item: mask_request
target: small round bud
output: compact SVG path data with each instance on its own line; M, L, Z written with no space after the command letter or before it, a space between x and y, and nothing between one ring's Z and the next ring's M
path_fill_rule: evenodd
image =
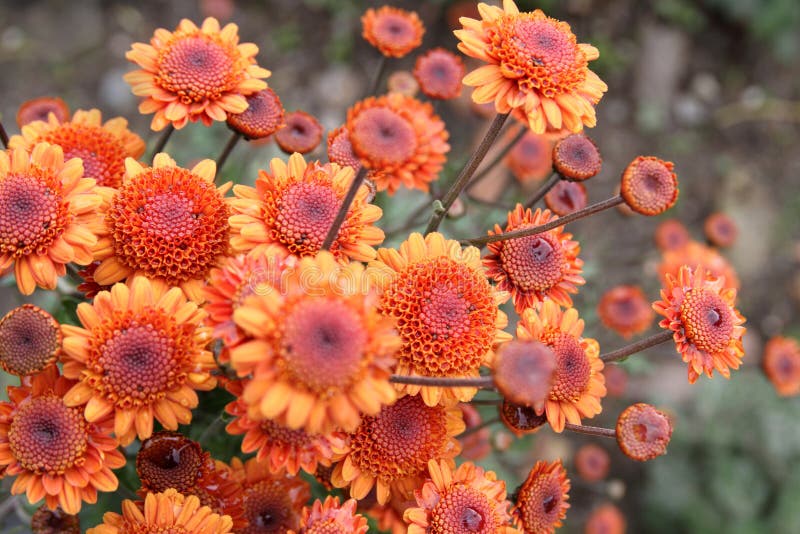
M413 74L417 81L422 92L427 96L433 99L445 100L456 98L461 94L462 82L466 72L463 61L456 55L449 51L442 48L434 48L417 58Z
M610 466L610 457L607 451L601 447L593 443L589 443L581 447L577 452L574 459L574 465L579 475L588 482L596 482L605 479L608 474Z
M520 436L538 431L547 421L546 414L537 415L533 408L520 405L514 404L504 399L499 411L502 421L508 429L512 431L515 435Z
M581 183L564 180L560 180L544 197L546 206L554 213L559 216L563 216L586 207L588 203L588 197L585 186Z
M576 181L586 180L598 174L602 167L602 158L597 147L589 137L581 134L573 134L558 140L553 149L553 164L555 169L564 179Z
M616 427L617 441L622 452L632 459L638 461L646 461L666 453L666 449L669 443L673 428L669 419L665 413L648 404L638 403L627 407L619 416Z
M655 232L654 238L657 247L663 252L677 250L681 248L690 242L691 238L687 229L682 223L675 219L668 219L659 224Z
M284 110L277 94L271 88L267 88L245 97L248 103L248 108L240 114L228 114L227 124L232 130L241 134L247 139L260 139L270 136L284 126Z
M678 183L673 164L651 156L639 156L630 163L623 173L620 188L620 193L626 204L634 211L643 215L652 216L662 213L674 205L678 196Z
M501 394L511 403L531 407L541 412L544 408L544 403L551 388L556 367L556 357L553 351L546 345L537 341L529 341L515 340L503 345L496 357L493 370L494 381Z
M413 97L418 93L420 86L413 74L411 72L402 70L393 72L387 79L387 86L388 92L392 93L393 92L402 94L406 96Z
M738 229L735 223L731 217L723 213L718 212L711 215L705 220L704 229L706 237L711 244L723 248L732 247L738 236Z
M318 146L321 141L323 133L323 128L316 118L309 114L299 110L285 114L285 126L277 131L275 138L278 145L285 153L290 154L297 152L303 154L311 152Z
M24 304L8 312L0 321L0 364L6 372L19 376L24 376L37 373L55 362L61 352L62 342L62 334L59 323L47 312L31 304Z

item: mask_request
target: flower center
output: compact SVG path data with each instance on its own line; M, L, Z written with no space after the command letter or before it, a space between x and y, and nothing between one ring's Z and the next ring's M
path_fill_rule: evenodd
M21 376L27 375L41 370L56 359L61 343L61 336L58 323L44 311L30 305L25 305L11 311L0 322L0 363L6 371Z
M351 531L344 526L338 523L335 518L330 518L324 520L315 522L311 527L309 527L304 530L305 534L351 534Z
M377 40L384 42L393 47L401 47L408 46L415 38L415 33L414 28L403 16L395 15L390 13L381 15L376 21L373 32Z
M6 254L17 257L33 254L44 255L52 243L63 231L68 222L67 208L63 205L56 178L45 175L45 171L33 167L28 174L9 174L0 183L0 254Z
M100 186L119 187L124 173L124 160L128 154L121 140L113 134L101 127L67 123L60 126L56 129L42 137L42 140L59 145L63 148L65 161L76 157L82 159L84 168L84 176L95 178Z
M83 464L83 457L87 449L87 424L82 414L82 408L67 408L60 397L53 395L33 398L22 404L11 422L8 432L9 445L13 456L25 470L41 474L61 475L71 467Z
M269 436L270 442L284 444L298 448L306 448L312 445L312 436L300 428L300 430L290 429L271 420L265 420L260 423L260 428L263 433Z
M229 114L227 121L229 125L249 139L257 139L269 136L279 129L284 123L284 111L278 96L268 88L246 97L248 104L248 108L240 114Z
M555 376L550 394L550 399L558 401L577 401L585 391L591 377L591 365L578 339L568 334L559 332L550 335L547 344L551 346L556 356L556 367Z
M268 480L258 482L244 490L244 513L249 522L248 528L240 531L244 534L284 533L288 529L296 528L296 520L291 513L292 504L286 492L287 487L278 480Z
M231 90L237 82L234 59L229 51L216 42L200 36L186 36L176 40L162 51L159 60L159 69L155 79L156 83L168 92L177 93L184 104L219 99L223 93Z
M271 238L286 245L291 253L303 255L313 254L319 251L341 205L341 199L331 187L318 181L295 183L286 188L275 203L274 223Z
M194 489L203 467L204 458L199 444L179 434L170 432L161 432L144 441L136 457L136 469L143 485L148 491L161 492L171 487L180 492L190 492Z
M693 289L687 292L681 305L681 320L684 325L687 338L699 349L711 353L717 353L723 351L730 344L734 326L732 314L729 307L721 297L714 293L704 289Z
M629 165L624 172L621 187L621 192L627 204L636 211L648 215L656 215L668 209L675 201L678 195L677 180L670 167L662 161L655 158L647 158L641 157Z
M493 509L486 496L475 488L460 485L451 489L444 494L431 512L430 532L438 534L465 533L494 533L498 527L495 523L493 515Z
M368 340L362 319L357 313L341 301L330 299L301 300L286 317L281 352L286 362L287 370L294 379L317 393L324 393L333 389L339 390L348 386L357 378L363 363Z
M379 167L383 165L402 164L413 156L417 148L417 139L412 125L401 115L389 109L382 107L375 107L364 110L356 116L350 136L351 141L356 152L361 158L371 162L371 167Z
M539 474L535 479L527 481L523 490L524 494L519 497L519 505L526 531L537 532L552 532L562 510L564 493L557 474L545 472Z
M512 240L504 241L500 256L502 264L513 284L523 291L531 292L535 291L544 292L559 283L563 279L562 268L564 264L564 254L559 240L549 232ZM521 225L519 229L524 228L530 225Z
M354 464L364 471L374 476L390 481L415 475L424 472L429 459L441 457L448 442L446 409L439 406L433 407L426 406L419 395L401 397L394 405L384 407L378 415L364 417L360 426L351 437L352 442L351 457Z

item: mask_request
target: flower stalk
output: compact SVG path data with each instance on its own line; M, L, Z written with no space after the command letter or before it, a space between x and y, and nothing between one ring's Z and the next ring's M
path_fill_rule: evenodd
M328 233L321 247L321 250L329 250L337 236L340 229L345 219L358 190L363 183L367 173L366 167L362 165L353 180L340 207Z
M233 149L242 137L242 134L238 132L233 132L220 155L216 161L217 171L218 175L229 156Z
M531 208L543 198L544 198L549 191L558 183L560 182L561 178L560 173L554 172L525 205L526 208Z
M152 152L151 157L151 162L157 154L163 151L168 141L175 130L175 128L171 122L165 129L162 133L157 142Z
M399 375L393 374L389 378L390 383L401 384L439 387L473 387L481 389L494 389L494 381L491 376L469 377L462 377L458 378L446 377L414 376Z
M607 428L590 426L578 425L569 423L565 423L565 428L573 432L589 435L601 437L616 438L616 430Z
M667 342L673 338L673 332L670 330L665 330L649 337L616 350L611 352L600 355L600 358L606 363L619 361L631 355L639 352L656 345Z

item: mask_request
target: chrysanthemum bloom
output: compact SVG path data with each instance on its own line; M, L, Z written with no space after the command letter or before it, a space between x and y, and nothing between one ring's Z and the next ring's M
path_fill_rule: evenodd
M623 172L620 188L620 194L628 207L637 213L649 216L653 216L662 213L673 206L677 200L679 191L677 176L673 171L674 167L673 162L668 162L652 156L639 156L630 163Z
M285 125L276 132L275 139L280 148L287 154L292 154L296 152L303 154L311 152L320 144L323 134L323 130L322 126L316 118L309 114L300 110L285 114Z
M621 365L608 365L604 367L603 374L605 378L605 383L607 390L608 397L620 398L625 394L628 382L628 375Z
M16 118L17 124L21 128L27 124L38 120L47 121L50 113L54 114L57 120L61 121L65 121L69 118L70 112L69 108L65 102L60 97L39 97L24 102L19 108Z
M25 493L31 505L44 498L46 506L53 511L58 507L68 514L78 514L83 502L96 503L98 491L108 492L117 490L118 480L111 470L124 466L125 459L111 435L113 426L109 418L99 418L94 421L85 420L82 410L66 406L63 398L75 382L59 375L56 366L51 366L40 373L23 379L22 385L7 387L9 402L0 402L0 467L6 477L17 477L10 489L13 495Z
M552 300L562 306L568 307L573 304L570 295L578 292L577 286L585 284L585 280L581 276L583 260L578 257L580 246L562 226L546 232L520 238L493 242L487 245L489 252L482 261L487 268L487 276L495 281L499 289L510 292L518 314L548 299ZM519 204L508 213L505 231L498 224L487 235L497 235L516 230L538 226L557 218L548 210L537 209L533 212Z
M504 161L519 182L538 181L544 179L552 170L553 166L552 153L553 142L549 134L539 134L528 131L510 150ZM509 131L508 142L516 133Z
M523 435L537 432L547 421L546 415L542 414L538 415L533 407L515 404L504 398L499 408L499 414L504 425L518 437Z
M250 43L239 44L238 27L231 22L221 29L218 21L210 17L205 19L200 29L188 19L182 19L174 33L162 28L156 30L149 44L135 42L125 57L142 68L125 74L124 79L131 85L134 95L145 98L138 107L141 114L155 113L150 127L157 132L171 123L177 130L183 128L188 122L201 120L207 127L214 121L225 121L228 113L241 113L247 109L246 96L266 88L267 84L260 78L268 78L271 72L256 65L257 45Z
M549 423L555 432L562 432L566 422L573 424L581 424L581 418L590 418L602 411L600 400L606 393L602 371L604 366L599 356L599 346L594 339L582 338L584 323L574 308L569 308L564 311L552 300L545 300L538 311L532 308L525 310L517 327L517 337L522 340L537 340L551 347L556 356L556 370L553 385L545 405L545 412Z
M442 534L470 532L478 532L482 534L515 534L520 532L510 525L511 518L508 512L510 504L506 499L505 481L498 480L494 472L486 471L470 462L466 462L455 469L448 463L432 459L428 464L429 478L421 489L415 492L417 506L407 509L403 516L408 526L408 534L422 534L431 533Z
M58 278L65 275L67 262L85 265L92 262L92 248L105 230L97 211L102 202L93 178L85 178L82 160L74 158L64 162L63 150L59 146L40 142L29 153L23 148L0 152L0 272L13 264L17 285L21 293L29 296L37 286L55 290Z
M103 523L87 530L86 534L167 533L206 534L232 534L232 521L230 517L213 513L208 506L202 506L197 496L185 496L171 488L162 493L148 493L142 507L129 499L122 502L122 514L107 511L103 516Z
M344 125L329 132L327 143L328 158L330 162L336 163L342 167L351 166L356 174L362 167L361 161L354 152L347 129ZM372 202L377 191L376 180L376 176L382 171L367 171L364 183L370 191L366 201Z
M734 308L737 290L724 287L723 280L714 277L703 268L693 270L686 266L680 269L677 278L667 274L667 280L661 292L661 300L653 303L653 309L665 318L660 321L659 327L673 331L677 351L688 365L688 380L693 383L705 372L709 379L715 369L726 378L730 378L730 369L738 369L744 354L742 343L744 317Z
M684 246L673 250L666 250L662 257L662 261L658 267L659 276L662 284L666 284L667 275L677 277L681 268L686 265L695 270L702 267L716 277L724 280L724 287L738 290L740 283L737 273L727 259L715 249L695 241L691 241Z
M581 447L577 452L574 459L575 468L580 476L588 482L596 482L605 479L608 474L610 466L610 457L607 451L598 445L590 443Z
M544 409L544 404L552 386L556 365L556 356L549 347L538 341L528 341L514 340L502 346L498 352L493 365L492 374L496 386L503 397L513 403L534 407L540 412Z
M395 92L400 93L406 96L412 97L416 96L420 88L419 83L412 72L403 70L399 70L391 73L387 78L386 84L387 86L387 92ZM459 78L459 84L461 83Z
M423 93L430 98L443 100L456 98L461 94L462 80L465 74L465 67L463 62L458 56L443 48L434 48L419 56L416 61L413 73Z
M299 527L303 507L311 497L309 484L299 477L272 474L267 465L254 458L243 463L239 458L233 458L231 463L236 479L242 488L241 492L243 501L244 516L249 526L237 530L237 534L259 534L282 533Z
M675 219L668 219L659 224L655 232L654 238L656 246L663 252L681 249L691 241L690 235L686 227L679 221Z
M666 449L669 443L673 428L670 420L665 413L648 404L638 403L628 407L619 415L616 427L616 436L618 444L623 453L633 460L646 461L666 453Z
M652 323L655 315L649 301L639 286L621 285L610 289L603 294L598 305L597 314L605 326L627 339L636 334L646 331Z
M446 159L445 154L451 149L447 142L449 135L441 118L434 113L432 105L398 93L392 93L378 98L371 97L358 102L348 110L346 126L354 152L368 169L376 173L372 178L379 191L387 190L392 195L401 186L427 191L431 182L437 179Z
M127 128L128 121L122 117L116 117L103 123L101 111L95 109L89 110L77 110L70 120L60 120L54 115L45 121L36 121L22 127L21 135L14 135L9 142L9 148L22 147L30 151L38 142L48 142L62 147L65 159L76 157L83 161L84 174L95 179L98 185L116 188L120 186L125 169L124 162L127 157L138 159L144 153L145 143L140 137Z
M725 248L730 247L735 243L738 236L738 229L734 220L726 214L717 212L706 218L704 225L704 232L709 242L715 246Z
M376 504L366 509L365 513L370 517L374 519L378 529L389 534L407 534L407 525L403 519L403 515L406 509L410 508L416 504L414 500L402 500L397 498L393 498L385 505ZM363 508L366 508L363 503L360 503Z
M239 398L244 388L242 381L235 380L228 383L226 389L238 398L225 406L225 411L234 418L225 428L230 435L244 435L241 447L243 453L256 453L256 459L264 464L274 473L286 472L294 477L301 470L313 475L320 466L330 466L335 452L342 453L347 450L346 434L336 431L326 434L310 434L303 429L293 430L270 419L254 420L247 415L248 406Z
M795 339L777 336L769 340L765 346L762 364L765 373L774 386L780 396L792 396L800 394L800 347Z
M51 510L44 504L34 513L31 519L31 530L32 534L80 534L80 520L78 515L68 514L59 508Z
M229 207L223 196L231 184L215 188L214 181L216 166L212 160L202 160L190 170L179 167L168 155L161 153L154 158L153 167L145 167L130 158L126 160L126 174L119 190L107 198L105 221L109 235L99 240L95 248L95 259L102 261L93 274L95 281L102 285L112 284L135 275L181 288L189 299L199 302L204 298L201 291L211 269L221 263L229 251Z
M144 278L136 278L129 287L116 283L109 292L100 292L91 303L78 304L77 313L83 327L63 325L65 362L64 375L80 381L65 395L65 403L70 406L85 405L86 420L94 422L109 414L114 413L114 431L121 444L127 445L137 436L144 440L152 434L154 416L166 429L175 430L179 424L188 424L191 420L191 410L199 404L195 390L211 390L217 383L210 373L216 366L211 353L205 349L211 339L210 328L199 325L206 315L195 303L189 302L178 288L167 289Z
M491 451L491 445L489 441L490 435L490 429L482 425L483 420L479 411L473 405L466 403L460 403L459 407L461 410L465 425L465 431L480 426L482 427L473 431L459 439L461 446L461 458L472 461L478 461L488 456Z
M478 6L482 21L464 17L460 21L464 28L453 32L460 41L458 48L465 54L488 63L464 77L463 84L476 87L471 97L474 101L480 103L493 101L498 113L508 113L517 107L525 111L531 131L541 134L549 128L558 129L565 128L573 132L581 131L584 126L592 127L596 124L595 107L607 89L606 84L588 68L588 62L599 58L599 51L591 45L578 43L568 24L548 17L540 9L530 13L520 13L513 0L504 0L502 9L482 3Z
M47 312L32 304L24 304L8 312L0 321L0 364L6 372L19 376L23 376L38 373L48 366L56 362L61 352L62 336L59 323Z
M248 104L247 110L237 114L229 113L227 119L228 127L244 136L248 140L268 137L285 125L284 114L284 109L278 95L269 87L245 97Z
M584 531L585 534L625 534L626 530L626 522L625 518L618 508L612 504L604 504L592 511L586 523Z
M572 134L557 141L553 149L553 164L556 171L565 179L575 181L584 181L598 174L602 167L602 158L596 144L588 137L581 134Z
M518 526L526 532L541 534L551 534L562 525L562 521L566 516L566 511L570 506L567 501L569 497L570 483L560 459L551 463L540 461L536 463L529 473L527 478L517 492L516 503L512 512L517 522Z
M545 204L556 216L563 216L586 207L588 203L588 197L585 186L581 183L563 180L559 180L556 184L544 197Z
M398 330L403 342L395 372L400 375L446 377L478 377L480 365L490 365L494 357L494 348L512 337L502 330L507 326L507 315L497 307L508 299L508 293L495 290L486 279L477 247L463 248L456 240L446 240L442 234L435 232L424 236L415 232L395 250L382 248L378 252L378 260L370 264L374 278L383 290L380 305L381 313L398 320ZM474 388L397 385L399 391L415 395L420 393L428 406L471 400L478 391Z
M362 36L385 56L398 58L404 56L421 45L425 29L417 13L389 6L384 6L378 9L368 9L361 18L363 29Z
M330 481L337 487L349 487L349 495L356 499L363 499L374 486L378 504L386 504L392 495L408 499L424 478L427 464L430 459L445 460L452 465L454 457L460 452L460 445L454 437L464 431L465 427L459 407L427 406L418 395L409 395L399 398L395 404L384 407L378 415L365 417L361 424L350 436L350 450L335 466Z
M366 534L368 530L367 518L356 513L358 502L354 499L350 499L340 504L338 497L328 496L323 503L317 498L311 507L306 506L303 510L300 529L290 530L285 534Z
M234 186L235 199L231 201L233 214L230 218L232 232L231 245L237 251L259 256L265 254L268 248L278 246L297 256L314 255L319 251L354 178L354 171L349 167L341 167L335 163L306 162L301 154L292 154L287 163L278 158L271 159L269 172L260 171L254 187L239 185ZM384 238L384 232L373 224L382 216L382 209L368 202L369 190L363 185L357 192L330 250L339 261L345 264L350 260L369 261L375 257L374 245L380 244Z
M376 415L383 405L393 402L397 394L388 379L400 341L394 330L392 320L382 317L376 307L378 296L362 265L354 262L342 267L330 252L322 251L315 257L304 257L282 272L280 286L252 296L234 311L234 320L252 339L230 349L232 366L241 377L252 375L241 397L249 408L249 417L254 420L271 419L293 429L303 429L311 433L324 433L336 429L351 431L357 427L363 415Z
M111 289L112 284L104 285L98 284L94 278L94 273L101 262L95 261L81 268L77 273L83 280L76 288L77 291L81 292L86 300L91 300L101 291L107 291Z

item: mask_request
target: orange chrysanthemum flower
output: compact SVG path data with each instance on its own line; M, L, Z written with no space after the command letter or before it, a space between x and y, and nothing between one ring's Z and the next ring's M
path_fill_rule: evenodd
M320 466L326 467L331 465L335 453L343 453L347 450L346 437L344 433L336 431L326 434L311 434L301 429L293 430L270 419L254 420L247 415L248 408L246 403L239 398L244 390L244 381L234 380L226 384L226 389L238 398L225 406L225 411L234 418L225 428L230 435L244 435L241 447L243 453L255 452L257 460L267 466L274 473L285 472L293 476L301 470L313 475Z
M376 499L379 504L386 504L393 495L408 500L423 479L428 460L445 460L452 466L454 457L460 452L460 445L454 437L464 431L465 427L459 407L427 406L418 395L408 395L398 399L395 404L384 407L378 415L365 417L360 425L350 436L350 450L344 455L337 455L338 462L331 475L331 482L336 487L349 487L350 496L360 500L365 498L372 488L376 488Z
M8 312L0 321L0 365L6 372L19 376L25 376L40 372L48 366L55 363L61 353L62 335L59 323L47 312L32 304L24 304Z
M550 128L558 130L563 127L573 132L581 131L584 126L592 127L596 124L595 107L607 89L606 84L588 68L588 62L599 58L599 51L591 45L578 43L568 24L548 17L540 9L530 13L520 13L513 0L504 0L502 8L480 3L478 7L482 20L477 20L466 17L459 19L464 29L453 32L460 41L457 48L467 55L489 63L473 71L464 78L464 84L476 87L471 98L478 103L493 102L498 113L507 113L518 108L524 111L531 130L540 134Z
M124 466L125 459L111 435L113 425L108 417L89 422L79 409L68 407L62 399L75 382L61 376L55 366L50 366L42 372L23 379L21 386L8 386L9 402L0 402L0 466L5 477L17 477L10 489L13 495L25 493L31 505L44 498L46 507L54 511L58 506L67 514L76 514L80 511L82 502L96 503L98 491L108 492L117 490L118 480L111 470Z
M521 182L539 181L545 178L553 170L553 145L552 134L539 134L527 131L519 141L515 143L504 160L505 165L507 165L516 179ZM509 130L508 139L513 139L517 132Z
M165 533L208 534L232 534L232 519L228 516L216 514L207 506L202 506L197 496L185 496L170 488L162 493L148 493L142 505L137 505L134 501L124 500L122 504L122 514L107 511L104 515L102 524L87 530L86 534L120 534L161 532Z
M504 398L498 410L502 421L507 428L518 437L528 434L536 433L547 421L547 417L542 413L540 416L533 407L515 404Z
M625 518L619 509L612 504L604 504L592 511L586 523L584 530L585 534L626 534L626 522Z
M356 513L358 502L354 499L349 499L340 505L338 497L328 496L323 503L316 499L311 507L306 506L303 510L300 529L290 530L285 534L366 534L368 530L367 518Z
M373 97L360 101L348 110L346 126L354 152L365 166L374 173L371 177L379 191L388 190L389 194L394 194L401 185L427 191L431 182L437 179L446 159L445 155L451 148L447 142L449 135L441 118L434 113L432 105L398 93L392 93L378 98Z
M463 248L456 240L446 240L442 234L436 232L424 236L415 232L396 249L379 249L377 260L369 265L375 280L383 290L380 305L382 314L396 319L403 343L395 373L410 376L477 377L481 366L492 364L495 346L512 338L503 330L507 325L507 315L497 307L508 299L508 294L494 289L486 279L477 247ZM427 405L470 400L477 393L475 388L397 385L399 391L415 395L420 393Z
M401 58L421 45L425 29L417 13L389 6L383 6L377 10L369 8L361 18L363 29L362 36L385 56Z
M233 188L237 199L231 201L233 213L230 220L232 230L231 245L236 250L258 256L266 254L268 248L278 246L297 256L314 255L319 251L354 177L353 169L332 163L306 162L302 155L296 153L289 157L288 164L279 158L271 159L269 172L260 171L254 187L238 185ZM330 249L336 258L345 265L349 260L368 261L375 257L374 245L381 244L385 234L373 224L382 216L382 210L368 201L369 191L366 186L361 186Z
M76 288L77 291L81 292L86 300L91 300L101 291L107 291L111 289L111 284L107 285L98 284L94 278L94 273L101 262L97 261L94 261L76 272L83 280Z
M661 300L653 303L653 309L665 318L659 323L660 327L673 331L676 349L688 365L688 378L690 383L696 382L697 378L704 373L710 378L715 369L726 378L730 378L730 369L738 369L744 354L742 338L746 328L739 326L746 321L735 308L736 290L724 287L724 282L701 267L694 270L687 266L682 266L676 278L668 274L666 283L661 291Z
M282 533L299 527L303 508L311 496L309 484L301 478L272 473L266 464L254 458L243 463L239 458L233 458L231 462L235 478L241 486L241 492L245 518L248 522L248 526L237 530L237 534L261 534Z
M101 113L98 109L86 110L77 110L69 121L59 119L54 115L46 120L33 122L23 127L21 134L13 136L8 143L10 148L22 147L29 151L39 142L48 142L62 147L65 159L76 157L83 161L84 174L95 179L98 185L119 188L125 170L124 163L127 157L138 159L144 153L145 143L140 137L127 128L128 121L122 117L116 117L103 123Z
M588 443L580 448L575 455L574 462L575 468L580 476L588 482L596 482L605 479L608 474L610 466L610 457L607 451L598 445L592 443Z
M616 438L621 451L630 458L637 461L647 461L666 453L673 429L671 421L665 413L648 404L642 403L636 403L626 408L618 417L616 428Z
M544 197L545 205L556 215L561 217L584 208L588 203L588 196L585 186L581 183L564 180L560 180L556 184Z
M679 221L675 219L667 219L659 224L654 235L654 240L657 247L663 252L678 250L687 245L691 240L690 234L685 226Z
M552 300L546 300L541 306L540 310L530 308L524 311L517 327L517 337L522 340L537 340L551 347L555 353L557 363L553 385L545 405L545 412L549 423L555 432L563 432L566 422L573 424L581 424L581 418L590 418L602 411L600 400L606 393L603 371L604 363L599 357L599 346L595 340L581 337L584 327L583 319L579 319L577 310L570 308L564 311Z
M269 87L245 97L248 104L247 109L241 113L235 114L228 114L227 123L228 127L244 136L248 140L265 138L277 131L285 125L284 114L284 109L278 95Z
M603 324L626 339L636 334L646 331L652 323L655 315L649 301L640 287L628 285L621 285L610 289L603 294L598 305L597 313Z
M779 336L770 339L765 346L762 366L765 373L774 386L780 396L792 396L800 394L800 346L795 339Z
M735 243L738 236L738 229L736 224L732 217L724 213L717 212L707 217L704 223L704 231L708 240L712 245L723 248L731 247Z
M622 175L620 187L620 194L628 208L637 213L648 216L654 216L662 213L673 206L677 200L679 193L677 175L673 172L674 164L652 156L638 156L627 166Z
M551 534L562 525L562 521L566 516L566 511L570 506L567 501L569 497L570 483L560 459L551 463L539 460L530 471L528 477L517 492L516 503L512 512L520 528L527 532L541 534Z
M154 158L153 167L145 167L130 158L126 160L126 173L121 188L107 197L105 220L109 235L99 240L95 249L95 259L102 261L93 274L97 284L106 285L121 281L135 275L162 282L171 287L179 286L190 299L199 302L203 299L201 290L212 268L220 264L229 252L229 207L223 196L231 184L216 188L214 184L215 164L212 160L203 160L189 170L180 167L164 152Z
M152 284L145 278L136 278L129 287L116 283L109 292L99 292L92 304L80 303L76 311L83 327L63 325L65 361L64 376L80 380L65 396L65 403L70 406L85 405L86 420L95 421L109 414L114 413L114 431L121 444L127 445L137 436L144 440L152 434L154 416L166 429L175 430L179 424L188 424L191 420L191 410L199 404L195 390L211 390L217 383L209 372L216 366L211 353L205 349L211 339L210 328L199 325L206 315L193 303L188 301L179 289Z
M715 277L722 279L724 288L739 289L740 283L737 273L728 260L715 249L695 241L689 241L686 245L675 249L665 249L661 262L658 267L659 276L662 284L666 284L667 276L677 277L681 268L687 266L694 270L701 267L709 272Z
M416 61L413 74L423 93L430 98L443 100L456 98L461 94L462 82L465 72L465 67L463 62L458 56L443 48L434 48L419 56Z
M497 288L511 293L515 308L519 313L548 299L566 307L573 305L570 293L574 294L578 292L577 286L585 284L585 280L581 276L583 261L578 257L580 244L561 226L546 232L520 238L494 242L487 245L489 253L482 261L487 268L487 276L497 282ZM537 209L533 212L519 204L508 213L505 231L498 225L487 235L499 235L506 232L538 226L557 218L548 210Z
M69 108L65 102L60 97L39 97L24 102L19 108L16 118L17 124L21 128L27 124L38 120L47 121L52 112L55 116L58 121L65 121L69 118L70 112Z
M207 127L214 121L225 121L228 113L238 114L244 112L248 106L245 96L266 88L268 84L259 78L268 78L271 72L256 65L257 45L250 43L239 44L238 26L230 22L221 29L218 21L211 17L205 19L200 29L188 19L182 19L174 33L162 28L156 30L149 44L135 42L125 57L142 68L128 73L123 77L132 87L133 94L145 98L138 107L141 114L155 113L150 126L156 132L171 124L177 129L183 128L188 122L201 120Z
M487 534L516 534L521 532L509 525L511 518L508 512L510 502L506 500L506 490L505 483L497 478L494 472L486 471L470 462L465 462L456 469L446 462L433 459L428 462L429 479L415 494L417 507L408 508L404 514L404 519L408 526L408 534L479 532Z
M55 290L58 278L65 275L67 262L85 265L92 262L92 248L104 231L102 220L97 211L102 202L95 180L85 176L81 159L73 158L65 162L61 147L47 143L40 143L33 147L30 154L23 148L0 152L0 273L13 263L17 285L21 293L29 296L37 286Z
M285 153L290 154L296 153L305 154L311 152L320 144L323 134L323 127L315 117L301 110L297 110L286 114L285 119L285 125L276 132L275 139L278 145Z
M31 523L31 534L81 534L79 515L68 514L59 508L51 510L44 504L32 514Z
M287 265L281 275L280 285L252 296L234 311L234 320L252 339L230 349L231 364L241 377L252 375L241 397L249 407L249 417L255 420L272 419L295 430L302 428L311 433L326 433L338 427L345 431L355 430L364 415L376 415L383 405L393 402L397 394L388 380L399 340L393 328L393 321L381 316L376 307L378 297L361 264L354 262L342 267L330 252L322 251L315 257L305 257Z

